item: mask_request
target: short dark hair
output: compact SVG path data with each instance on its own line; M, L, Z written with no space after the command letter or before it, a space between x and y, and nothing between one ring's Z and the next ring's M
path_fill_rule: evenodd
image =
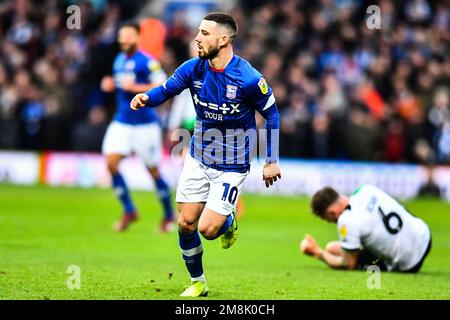
M311 204L311 208L314 214L315 214L320 217L323 217L326 211L329 207L331 205L339 198L339 195L333 188L329 187L325 187L315 193L312 199Z
M202 19L205 20L213 21L219 24L224 25L228 27L232 30L233 34L229 37L234 38L237 36L238 28L236 23L233 17L230 15L226 13L222 12L211 12L213 13L209 13Z
M125 22L121 24L119 29L121 29L125 27L127 27L135 29L137 33L140 33L140 26L139 24L135 22L132 22L128 21L130 22Z

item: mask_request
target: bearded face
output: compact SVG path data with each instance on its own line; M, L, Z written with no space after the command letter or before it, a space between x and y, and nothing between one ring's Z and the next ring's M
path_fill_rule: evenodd
M222 47L220 43L222 38L223 40L224 30L216 22L207 20L203 20L200 25L198 34L195 39L197 46L197 50L199 58L204 59L212 59L216 57L219 53Z
M199 58L204 60L207 59L211 59L215 58L218 54L220 50L220 45L205 47L199 45L198 48L198 52Z
M118 36L118 40L121 50L122 51L127 54L131 54L137 50L137 46L139 39L139 34L134 28L130 27L122 27L119 31Z

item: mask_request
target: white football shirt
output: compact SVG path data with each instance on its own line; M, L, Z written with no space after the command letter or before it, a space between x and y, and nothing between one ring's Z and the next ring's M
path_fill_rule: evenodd
M431 234L429 228L425 222L409 213L400 203L378 188L368 185L364 185L355 191L350 198L350 205L338 219L337 225L342 248L348 250L366 250L383 260L389 271L397 270L405 271L415 266L422 259L430 240Z

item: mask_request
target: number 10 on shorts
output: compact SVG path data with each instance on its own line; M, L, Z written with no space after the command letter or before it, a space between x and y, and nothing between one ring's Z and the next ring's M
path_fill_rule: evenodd
M227 201L228 199L228 202L234 205L236 201L238 194L238 190L236 186L234 186L230 188L230 184L228 183L223 183L224 191L224 192L222 196L222 201Z

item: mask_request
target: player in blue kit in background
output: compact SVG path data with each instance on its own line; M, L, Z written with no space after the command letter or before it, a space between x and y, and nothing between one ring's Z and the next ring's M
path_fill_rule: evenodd
M162 232L167 232L174 228L174 218L169 187L162 177L158 169L161 156L161 131L158 117L155 111L151 109L147 109L134 112L129 108L130 102L134 95L160 85L168 77L154 58L138 50L137 45L139 38L139 25L131 24L125 24L119 29L118 36L121 51L115 59L113 67L113 78L109 76L102 79L101 87L104 92L116 92L116 112L113 120L108 128L103 141L102 152L106 157L108 169L112 176L113 187L116 194L123 207L123 215L114 227L118 231L124 231L130 223L138 219L138 213L131 197L125 181L119 170L119 164L123 158L133 153L137 154L144 162L155 184L156 190L164 210L164 215L160 227Z
M267 187L273 184L281 175L278 163L278 143L279 115L272 91L261 74L246 61L233 53L232 40L237 36L237 25L230 15L223 13L210 13L204 17L195 40L197 44L199 56L183 63L163 85L135 96L131 102L130 107L135 110L145 107L155 107L187 88L190 90L197 116L189 153L186 157L178 185L176 199L179 216L179 245L192 281L184 288L181 296L190 297L207 296L208 288L203 271L202 259L203 249L198 231L208 240L219 238L222 248L227 249L237 240L237 223L235 215L235 207L244 181L250 170L250 155L254 145L251 141L251 135L243 137L236 132L256 132L255 109L266 119L267 139L266 162L263 168L263 179ZM222 269L226 275L226 266Z

